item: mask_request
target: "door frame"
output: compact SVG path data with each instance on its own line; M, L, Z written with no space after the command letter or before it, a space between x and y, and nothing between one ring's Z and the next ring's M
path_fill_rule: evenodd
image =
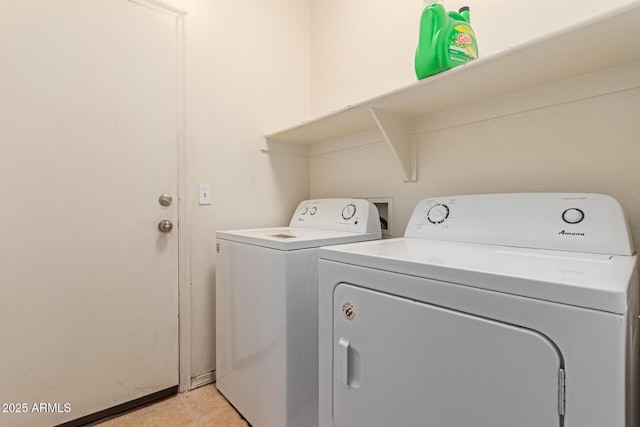
M190 262L191 258L190 245L190 224L188 220L188 160L187 156L188 132L188 91L187 68L187 12L176 8L169 4L156 0L127 0L127 1L170 15L175 19L176 27L176 39L177 53L176 57L177 75L177 112L178 116L177 125L177 167L178 193L177 197L178 209L178 281L177 285L178 295L178 312L179 334L178 358L179 364L179 392L189 391L191 387L191 362L190 315Z

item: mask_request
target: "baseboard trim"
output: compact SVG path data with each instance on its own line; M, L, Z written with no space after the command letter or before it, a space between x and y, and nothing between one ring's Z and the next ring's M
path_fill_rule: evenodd
M191 390L195 389L200 387L214 382L215 380L215 371L210 371L192 378L191 381Z

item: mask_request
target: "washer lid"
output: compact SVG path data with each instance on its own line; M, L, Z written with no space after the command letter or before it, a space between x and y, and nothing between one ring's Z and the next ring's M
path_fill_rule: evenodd
M637 282L632 279L635 272L636 256L619 256L501 246L405 238L396 238L320 249L320 258L337 262L447 282L456 285L463 285L553 302L622 314L626 313L629 300L637 291Z
M282 227L280 228L269 228L220 231L216 232L217 239L227 240L275 249L282 250L295 250L322 246L364 241L380 238L380 233L358 233L339 231L334 231L320 230L305 228Z

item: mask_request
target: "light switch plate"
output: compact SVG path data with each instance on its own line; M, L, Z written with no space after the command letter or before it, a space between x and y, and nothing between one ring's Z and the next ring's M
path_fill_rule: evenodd
M198 187L198 201L199 205L211 205L212 203L211 192L211 185L209 184L199 184Z

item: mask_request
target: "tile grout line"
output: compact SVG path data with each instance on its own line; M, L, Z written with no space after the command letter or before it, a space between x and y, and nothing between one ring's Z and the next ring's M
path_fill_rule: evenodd
M186 402L185 400L188 393L189 392L185 392L183 393L179 393L178 396L181 402L186 409L187 411L195 422L197 427L202 427L202 425L199 420Z

